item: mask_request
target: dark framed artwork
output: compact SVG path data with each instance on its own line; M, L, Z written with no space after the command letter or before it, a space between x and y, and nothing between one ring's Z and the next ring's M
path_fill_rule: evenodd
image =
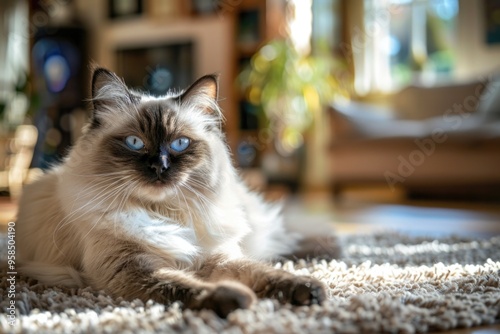
M495 44L500 44L500 0L484 0L485 25L486 43L490 45Z
M155 96L165 95L170 89L179 90L188 87L194 78L194 43L190 40L167 44L121 48L116 50L117 70L117 74L122 77L131 87L140 91L144 91Z
M238 16L237 39L240 46L254 45L258 43L261 39L261 19L262 13L257 9L241 11Z
M112 19L133 17L143 14L143 0L108 0L108 17Z

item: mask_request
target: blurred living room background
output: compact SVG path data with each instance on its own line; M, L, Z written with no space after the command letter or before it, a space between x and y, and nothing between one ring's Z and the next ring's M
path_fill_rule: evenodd
M294 219L334 221L340 229L352 231L392 228L441 232L473 231L477 234L499 234L500 225L500 0L56 0L1 0L0 17L0 221L14 220L17 200L24 186L62 158L80 135L88 116L89 80L91 63L113 70L130 86L154 95L184 88L202 74L220 73L220 101L225 117L224 130L236 164L249 184L272 199L286 199L286 214Z

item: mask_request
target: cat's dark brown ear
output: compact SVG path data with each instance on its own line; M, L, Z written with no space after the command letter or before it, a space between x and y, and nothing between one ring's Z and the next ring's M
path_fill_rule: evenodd
M100 125L103 114L113 112L120 112L129 105L133 103L137 103L139 98L131 93L126 86L122 79L118 77L115 73L103 68L97 68L93 71L91 87L93 109L92 122L92 126L96 127Z
M219 110L217 105L218 93L218 74L209 74L211 75L206 75L200 78L196 81L180 95L179 99L182 104L188 104L195 105L202 108L209 113L214 113L218 115L220 111Z

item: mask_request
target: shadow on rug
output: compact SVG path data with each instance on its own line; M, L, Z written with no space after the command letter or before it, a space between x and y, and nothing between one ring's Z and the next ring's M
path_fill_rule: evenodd
M435 240L423 238L412 238L397 234L380 234L365 236L342 237L343 257L332 261L316 260L279 263L275 265L298 275L311 275L325 282L329 287L329 299L323 306L299 307L283 306L271 300L260 300L252 309L235 311L224 321L210 311L182 311L177 303L167 306L150 301L146 303L139 301L127 302L90 289L69 289L48 287L24 277L17 277L15 284L15 323L13 327L9 324L9 306L8 291L10 287L6 271L2 271L0 309L0 332L47 333L145 333L149 332L226 333L346 333L369 332L414 333L475 326L495 323L500 317L500 237L482 240L451 238ZM3 267L6 262L6 237L0 239L0 251Z

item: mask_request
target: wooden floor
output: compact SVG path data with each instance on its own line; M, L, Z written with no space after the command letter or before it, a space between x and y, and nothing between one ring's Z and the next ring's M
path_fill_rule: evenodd
M310 222L331 224L339 234L364 233L382 232L388 230L398 231L409 235L438 237L452 234L460 236L481 237L488 237L500 235L500 203L437 202L433 201L409 201L398 195L392 197L381 191L361 191L357 190L343 195L341 199L335 199L329 194L314 193L286 200L285 213L289 220L304 220Z
M487 237L500 235L500 203L437 202L413 201L408 201L400 194L391 193L378 189L354 189L343 194L341 198L332 198L330 193L315 193L297 196L290 196L285 192L279 189L274 189L267 193L268 198L280 199L285 202L284 212L287 219L295 224L327 224L334 227L339 234L370 233L391 230L417 236L428 236L437 237L451 234L472 237ZM0 199L0 231L6 227L6 223L15 219L16 205L5 197ZM487 334L500 333L500 324L490 326L444 332L448 334Z

